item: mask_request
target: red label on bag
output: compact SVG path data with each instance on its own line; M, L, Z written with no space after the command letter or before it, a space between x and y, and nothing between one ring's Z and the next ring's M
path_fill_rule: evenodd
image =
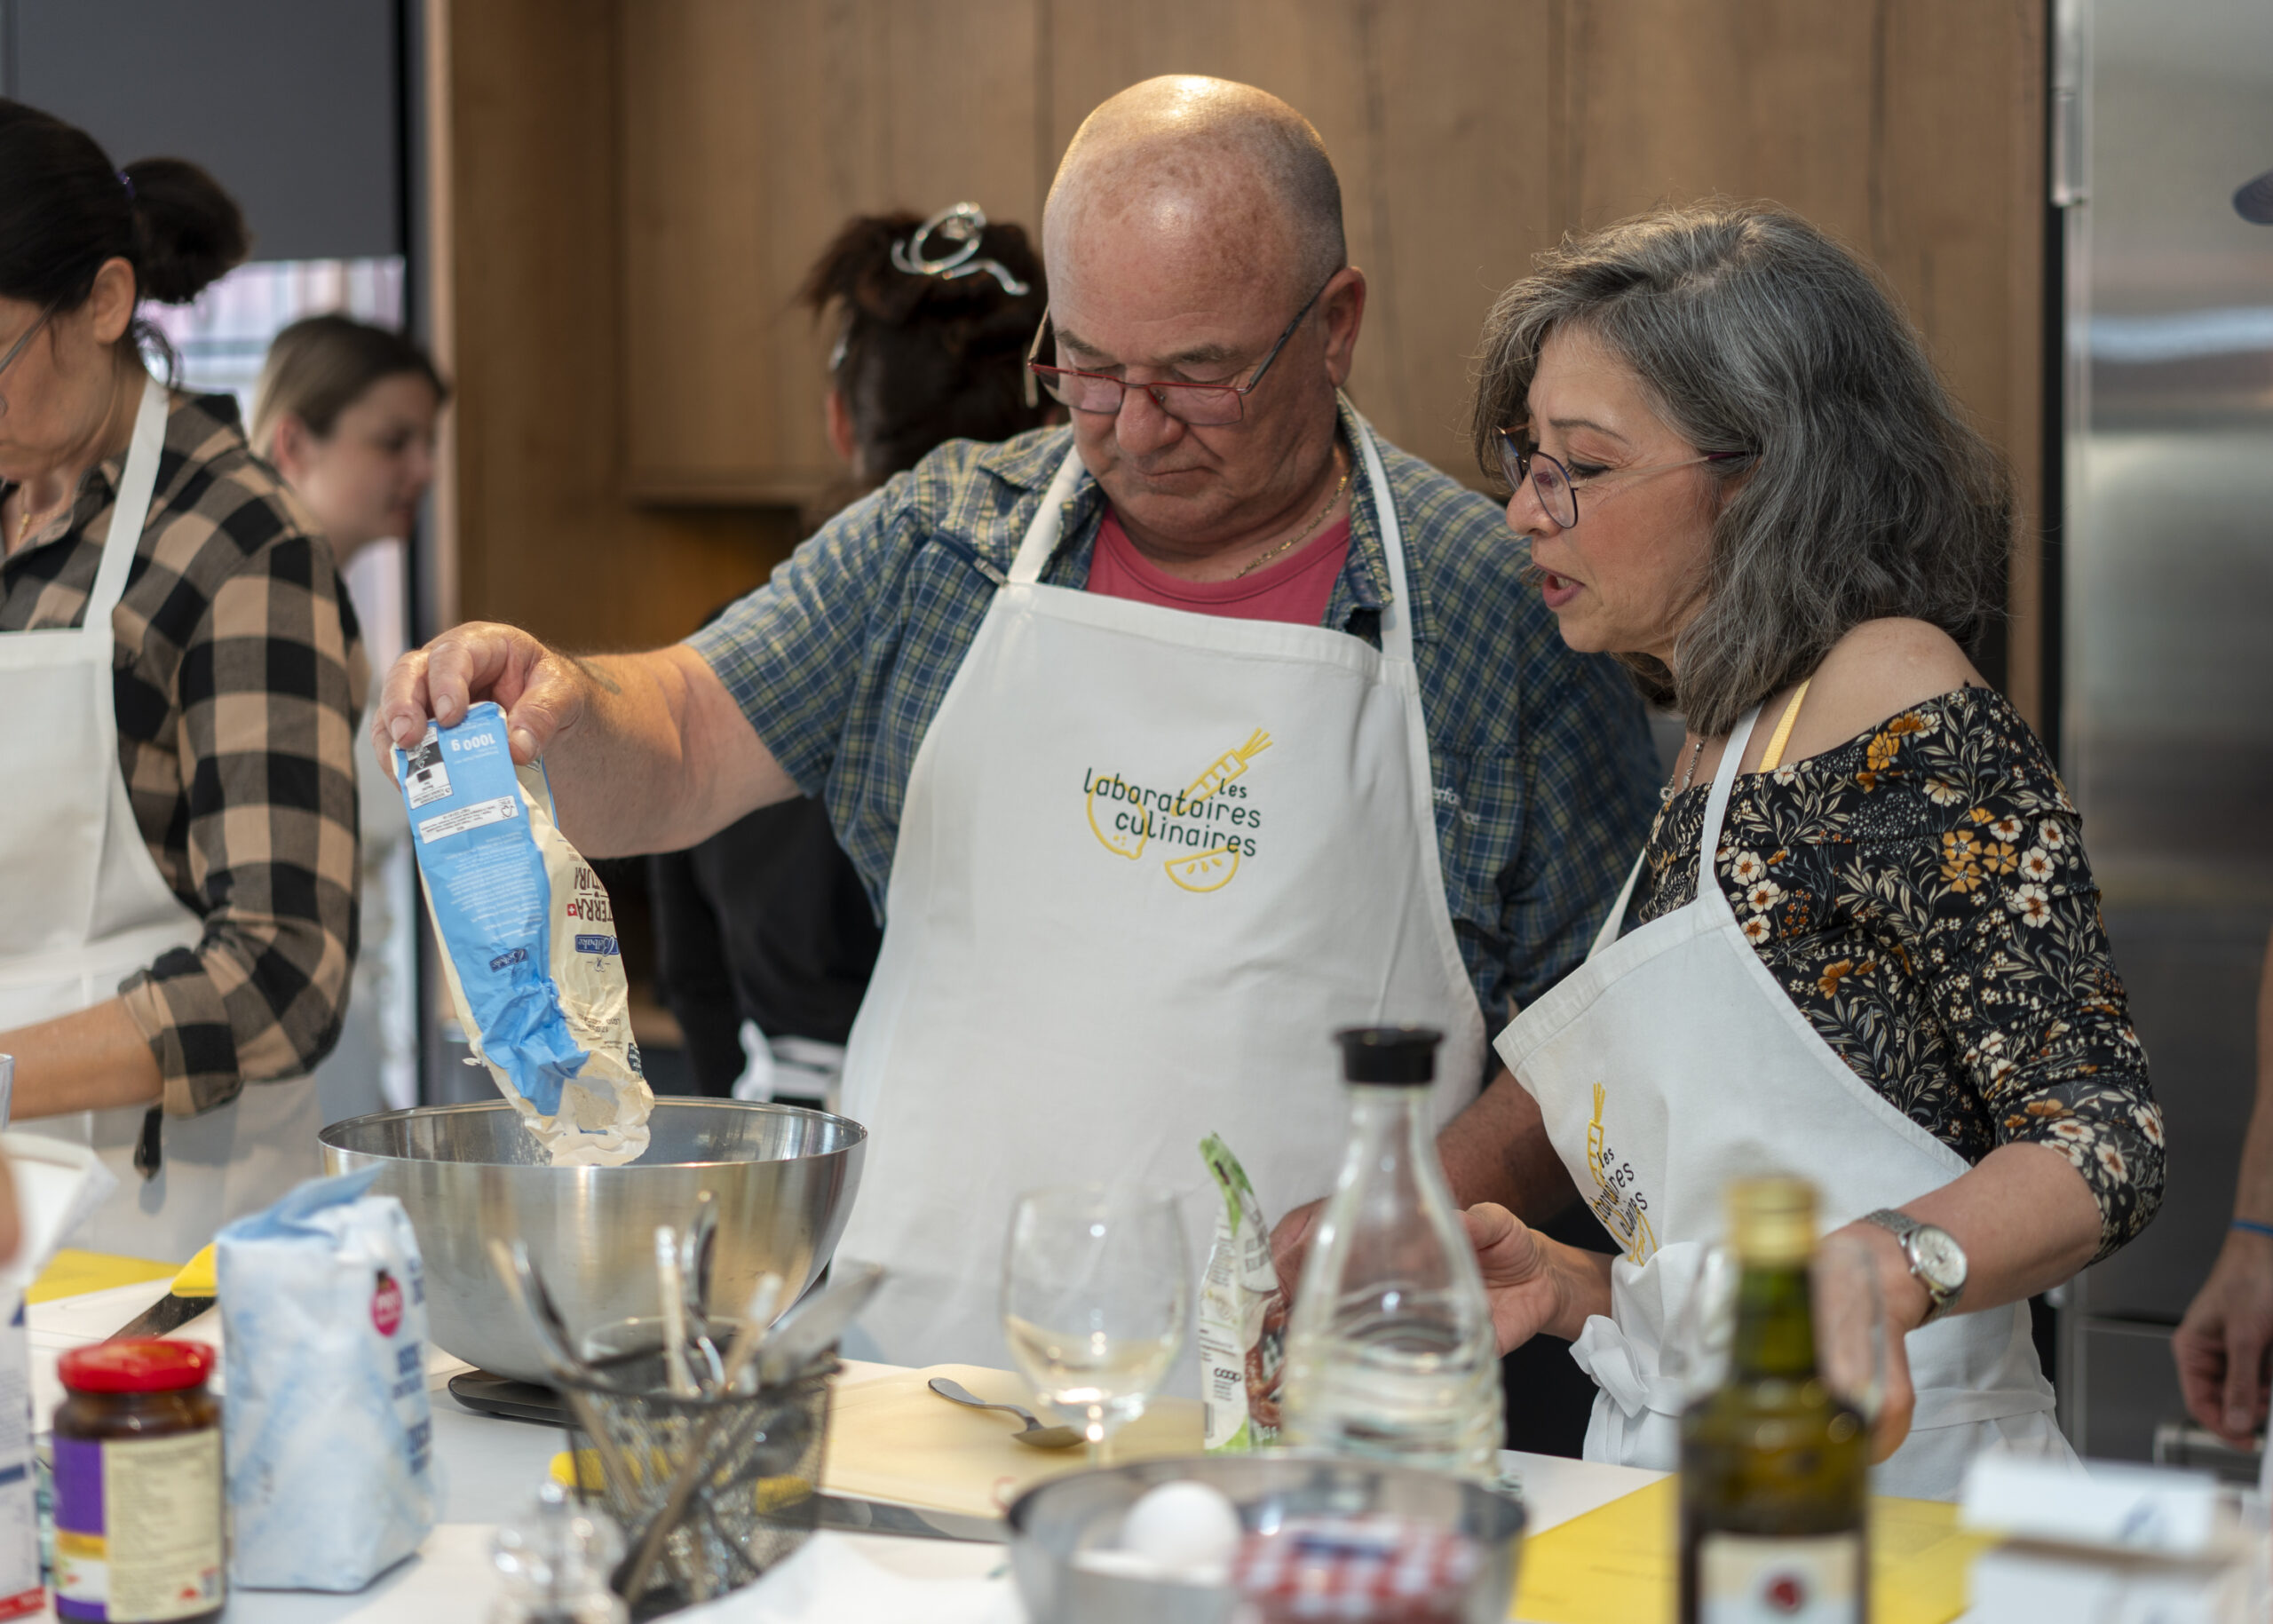
M371 1317L373 1324L383 1336L392 1337L402 1321L403 1295L400 1286L389 1273L383 1270L377 1272L376 1284L371 1302Z

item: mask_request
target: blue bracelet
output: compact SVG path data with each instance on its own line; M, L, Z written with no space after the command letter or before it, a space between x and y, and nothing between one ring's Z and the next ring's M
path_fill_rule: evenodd
M2229 1228L2267 1237L2273 1238L2273 1224L2245 1219L2236 1218L2230 1222Z

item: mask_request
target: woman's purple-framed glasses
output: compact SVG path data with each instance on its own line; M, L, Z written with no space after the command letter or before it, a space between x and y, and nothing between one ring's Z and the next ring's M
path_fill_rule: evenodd
M1055 399L1077 411L1118 415L1129 388L1144 388L1164 414L1196 426L1216 426L1241 420L1245 397L1259 384L1279 353L1333 281L1330 276L1293 317L1244 384L1157 380L1134 384L1110 375L1046 365L1036 359L1054 337L1049 313L1046 308L1027 356L1029 405L1034 404L1033 391L1035 379Z
M1562 529L1574 528L1579 521L1576 483L1567 465L1528 443L1525 428L1499 430L1501 460L1503 475L1511 489L1520 489L1525 483L1530 483L1545 513ZM1627 479L1704 463L1741 459L1752 454L1746 452L1718 452L1674 463L1620 469L1596 477L1589 483Z

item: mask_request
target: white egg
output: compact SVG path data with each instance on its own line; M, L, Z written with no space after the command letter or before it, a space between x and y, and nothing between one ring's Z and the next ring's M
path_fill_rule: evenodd
M1180 1479L1155 1486L1132 1506L1122 1525L1121 1542L1123 1549L1146 1557L1164 1569L1181 1573L1223 1567L1235 1556L1244 1533L1237 1511L1230 1499L1208 1484Z

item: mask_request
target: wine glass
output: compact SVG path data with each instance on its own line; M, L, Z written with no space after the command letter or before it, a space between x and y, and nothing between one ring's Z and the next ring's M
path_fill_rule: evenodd
M1016 1204L1004 1252L1002 1312L1013 1359L1045 1404L1085 1414L1089 1464L1104 1465L1107 1436L1141 1414L1183 1346L1192 1287L1177 1197L1163 1191L1125 1185L1089 1184L1031 1192Z

